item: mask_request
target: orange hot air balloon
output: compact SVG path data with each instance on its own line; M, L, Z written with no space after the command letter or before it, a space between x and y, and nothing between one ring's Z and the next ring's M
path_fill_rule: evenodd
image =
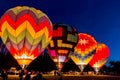
M10 52L13 57L17 60L20 65L27 65L39 55L41 54L41 53L49 43L52 37L52 26L51 22L47 16L41 11L31 7L25 6L22 7L20 6L9 9L5 12L1 19L0 23L0 27L1 37L3 42L6 46L7 48Z
M78 35L75 29L72 27L68 25L64 24L55 24L53 27L53 36L48 47L48 50L51 57L55 63L59 71L61 71L62 68L65 62L67 62L69 53L75 52L74 51L74 47L76 46L78 39Z
M90 35L85 33L79 33L78 36L78 42L76 46L73 54L70 54L70 58L76 63L76 66L77 64L80 69L82 73L83 72L84 66L87 65L92 58L94 54L97 44L96 40L94 39L95 38Z
M96 51L93 57L89 63L91 66L92 67L95 69L96 73L98 73L99 69L105 64L110 54L109 48L104 44L99 43L96 49Z

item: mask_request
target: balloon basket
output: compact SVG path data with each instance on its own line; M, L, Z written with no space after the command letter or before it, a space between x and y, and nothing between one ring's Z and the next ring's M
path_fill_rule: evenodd
M32 59L17 59L17 63L18 62L22 69L23 70L25 70L27 66L31 63Z
M61 71L64 64L64 62L58 62L56 65L58 69L59 73Z

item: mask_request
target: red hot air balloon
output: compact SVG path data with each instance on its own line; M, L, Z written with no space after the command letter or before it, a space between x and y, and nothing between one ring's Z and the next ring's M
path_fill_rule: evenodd
M91 66L92 67L95 69L96 73L98 73L99 69L105 64L110 54L109 48L104 44L101 44L99 43L96 49L96 51L93 57L89 63Z
M95 38L90 35L85 33L79 33L78 36L78 42L76 46L75 45L75 50L73 54L70 55L70 57L76 64L76 66L77 64L80 69L82 73L83 72L84 66L87 65L92 58L94 54L97 44L96 40L94 39Z
M73 27L63 24L55 24L53 27L53 36L51 42L50 40L50 44L48 48L49 48L49 53L51 57L56 64L56 67L57 65L59 71L61 71L62 68L65 62L67 61L69 53L73 52L74 50L74 48L77 43L78 39L78 35L76 31Z
M23 6L24 7L19 6L17 7L12 8L5 12L5 13L2 17L0 22L0 26L1 36L3 42L6 46L7 48L15 59L17 60L20 65L27 65L39 55L41 54L41 53L44 49L49 43L52 37L52 26L51 22L47 16L41 11L31 7Z

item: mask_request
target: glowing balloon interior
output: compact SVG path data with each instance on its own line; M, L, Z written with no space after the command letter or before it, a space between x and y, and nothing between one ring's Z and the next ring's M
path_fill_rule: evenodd
M76 48L75 46L75 50L73 54L70 54L70 58L76 63L81 70L82 73L83 70L85 65L87 65L92 58L96 48L97 44L96 40L94 39L95 38L90 35L85 33L79 33L78 36L78 42Z
M55 24L53 27L53 36L51 41L50 42L49 49L49 53L53 60L56 64L56 65L60 71L62 68L64 63L67 61L69 53L73 52L74 50L74 48L77 43L78 39L78 35L75 29L74 28L64 24Z
M13 57L17 60L20 65L27 65L40 54L49 43L52 37L52 26L51 22L47 16L41 11L31 7L24 6L22 7L19 6L17 7L12 8L5 12L5 13L2 17L0 23L1 37L3 42L6 46L7 48L11 53Z
M110 54L109 48L104 44L98 44L96 51L93 57L89 63L95 70L97 73L101 67L105 64Z

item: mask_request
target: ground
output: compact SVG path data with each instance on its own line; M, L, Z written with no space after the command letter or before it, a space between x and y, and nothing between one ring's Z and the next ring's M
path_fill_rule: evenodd
M72 75L63 75L62 78L64 80L120 80L120 76L116 76L106 75L78 75L80 76L76 75L78 76ZM60 76L47 75L43 75L44 78L46 78L46 80L58 80ZM19 76L17 75L8 75L8 80L19 80ZM35 75L31 75L31 77L32 77ZM0 80L2 80L1 78ZM32 78L31 79L32 80Z

